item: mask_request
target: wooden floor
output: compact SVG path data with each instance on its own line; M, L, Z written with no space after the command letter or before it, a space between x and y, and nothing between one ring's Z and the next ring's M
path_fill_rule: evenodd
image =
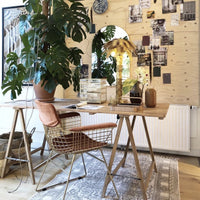
M175 156L179 159L179 180L180 188L181 200L200 200L200 172L199 159L194 157L179 156ZM18 200L28 200L35 192L35 185L32 185L30 178L28 174L28 170L25 166L22 172L23 178L23 180L20 180L21 176L21 174L20 170L17 171L9 175L2 179L0 179L0 199L13 200L13 199ZM49 175L50 179L57 173L57 169L56 168L56 172L53 166L48 172L48 177ZM35 170L36 183L38 180L38 178L41 173L42 169L43 168L41 168L36 171ZM38 162L41 157L37 155L33 154L33 162ZM63 165L67 165L66 160L63 158L57 158L55 159L60 159L59 163L62 159Z
M182 156L184 157L180 157L179 162L179 176L180 190L181 200L199 200L200 198L200 165L199 160L198 158L190 157L186 157Z

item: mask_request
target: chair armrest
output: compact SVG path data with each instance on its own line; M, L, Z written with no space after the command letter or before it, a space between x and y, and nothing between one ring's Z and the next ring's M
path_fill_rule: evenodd
M117 127L117 124L115 123L111 123L112 122L108 123L104 123L92 125L83 126L72 128L71 127L70 131L78 131L76 132L81 131L88 131L98 129L100 129L113 128Z

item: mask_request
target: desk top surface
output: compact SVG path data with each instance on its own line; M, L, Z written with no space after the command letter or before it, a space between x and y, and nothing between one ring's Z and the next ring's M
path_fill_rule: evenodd
M170 104L157 104L155 108L147 108L144 106L140 106L140 109L136 106L111 106L106 103L102 104L88 104L84 106L75 108L75 109L70 108L66 107L70 105L75 105L80 102L78 100L66 99L55 99L52 103L56 108L59 111L67 111L86 112L92 114L100 113L109 114L130 115L144 116L151 117L157 117L160 119L166 118L165 117L168 111L169 105ZM24 109L28 109L26 108L32 109L30 108L35 109L36 107L34 103L34 100L24 101L26 100L17 100L19 101L5 102L0 102L0 107L11 107L15 109L21 108Z

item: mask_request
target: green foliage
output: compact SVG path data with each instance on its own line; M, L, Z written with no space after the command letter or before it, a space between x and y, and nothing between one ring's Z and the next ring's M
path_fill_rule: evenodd
M106 54L104 51L104 46L103 48L104 43L108 42L109 41L113 38L115 33L116 27L112 25L109 26L108 25L104 31L99 30L95 36L94 37L92 45L92 53L95 53L96 55L96 61L93 65L92 78L107 78L107 82L108 82L110 86L115 81L115 77L113 75L116 70L117 63L115 58L111 56L110 55L108 59L106 56Z
M32 80L37 84L42 80L46 90L50 92L54 90L59 83L65 89L69 87L74 79L76 83L75 90L79 90L77 81L80 80L74 76L79 73L76 70L74 75L70 69L70 63L76 66L80 66L81 55L84 53L79 49L75 47L68 48L65 43L66 37L71 37L75 42L80 42L86 38L86 34L89 30L88 25L90 21L85 8L78 0L70 0L70 5L63 0L57 0L53 2L53 13L50 12L50 7L52 4L52 0L45 0L48 4L48 16L45 16L42 12L42 2L39 0L22 0L25 4L28 14L22 15L20 18L20 29L21 39L24 45L20 56L13 52L7 55L7 63L9 63L9 68L3 83L2 89L4 94L11 90L11 99L14 99L21 93L23 82ZM31 28L27 26L31 25Z
M25 3L26 8L29 13L31 13L33 11L35 13L40 13L42 11L42 7L41 2L40 0L23 0L23 3Z
M11 92L11 96L9 97L13 100L14 99L16 99L17 95L21 94L23 82L25 74L26 73L25 68L22 64L18 64L18 60L19 58L17 54L15 53L10 53L7 58L7 61L5 62L9 63L9 69L6 73L6 75L3 86L2 85L3 93L3 94L7 93L9 91Z
M107 26L104 32L103 32L105 36L105 41L108 42L109 41L114 37L116 28L114 25L110 25L108 26Z
M138 80L129 78L127 79L123 82L122 93L124 95L128 93L136 83Z
M105 38L105 34L99 30L97 33L98 34L95 34L92 44L92 53L96 53L96 54L98 58L102 56L103 49L102 49L104 44Z

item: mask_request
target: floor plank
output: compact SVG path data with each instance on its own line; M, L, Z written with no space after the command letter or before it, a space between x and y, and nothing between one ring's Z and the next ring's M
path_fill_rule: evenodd
M193 165L195 164L186 163L183 161L179 161L179 176L180 190L181 200L199 200L200 198L200 167L198 166ZM199 159L195 158L193 158L197 160Z

